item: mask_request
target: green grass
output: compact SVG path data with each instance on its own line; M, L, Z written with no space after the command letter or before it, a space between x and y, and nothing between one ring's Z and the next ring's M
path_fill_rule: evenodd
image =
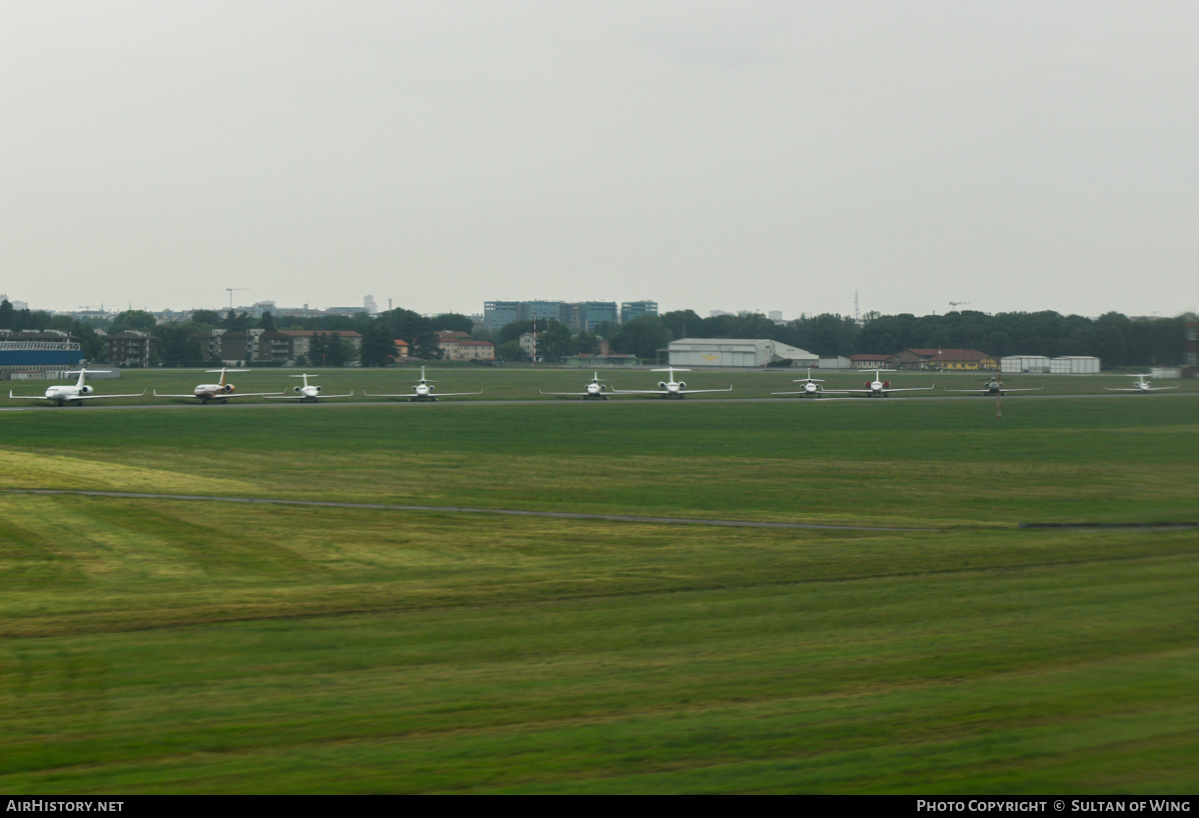
M72 488L700 517L935 526L927 533L786 530L69 496L0 495L0 789L14 793L231 792L1187 792L1199 785L1199 645L1194 641L1199 537L1194 531L1019 531L1015 522L1194 520L1199 421L1186 398L1006 402L1002 420L988 401L723 404L719 402L345 407L159 412L38 411L6 415L0 479L7 488Z
M501 400L541 400L566 404L576 399L541 395L539 391L577 391L590 381L595 370L521 365L485 367L439 363L427 369L428 378L437 382L436 388L443 392L483 391L483 395L446 399L461 402ZM357 401L388 403L387 399L364 397L363 393L410 394L413 382L421 376L419 366L381 370L358 368L318 369L269 368L229 374L228 379L241 393L290 392L300 381L289 376L305 371L318 375L311 383L322 386L328 394L343 394L355 389ZM91 379L98 393L123 394L147 389L146 397L88 402L91 406L147 403L154 404L192 404L192 399L155 398L153 392L190 395L197 384L214 382L219 376L199 369L122 369L120 379ZM712 393L691 397L689 402L770 397L772 393L799 389L793 380L806 377L807 369L770 369L742 371L693 371L676 375L694 389L735 387L731 393ZM1127 387L1133 381L1130 375L1015 375L1003 378L1007 387L1043 387L1036 395L1105 394L1105 387ZM886 400L893 402L912 397L953 397L946 389L979 389L987 377L980 373L903 372L882 374L897 387L935 386L935 390L893 395ZM632 369L615 368L598 372L614 389L633 390L654 389L666 375L640 366ZM828 389L857 389L873 378L873 370L861 372L813 372ZM41 395L50 381L10 382L13 393L20 395ZM1178 393L1199 392L1199 382L1175 381L1158 385L1178 385ZM28 401L8 399L7 390L0 397L0 406L28 405ZM233 403L278 404L265 398L236 398ZM653 401L653 397L612 397L621 401ZM1005 403L1022 400L1022 396L1014 394L1004 398ZM979 403L994 405L994 399L979 398ZM1124 397L1146 399L1157 396L1133 395Z

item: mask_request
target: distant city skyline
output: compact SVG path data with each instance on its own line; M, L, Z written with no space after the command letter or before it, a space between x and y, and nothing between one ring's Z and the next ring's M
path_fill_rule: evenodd
M104 303L148 309L228 308L227 287L284 304L359 305L364 294L419 312L475 313L486 298L586 300L643 297L675 309L853 314L855 290L861 312L942 314L952 300L989 313L1051 310L1064 314L1173 315L1197 307L1199 155L1196 151L1199 5L1161 0L1016 0L1001 4L868 0L582 0L564 5L543 0L413 0L397 3L261 0L171 4L126 0L93 4L4 2L0 44L3 164L0 192L0 284L16 299L57 311Z
M907 312L916 315L942 315L952 311L972 310L988 314L1053 311L1065 315L1079 315L1095 319L1104 313L1115 312L1131 317L1157 317L1168 318L1199 311L1194 306L1180 306L1172 311L1140 313L1115 307L1090 314L1074 311L1058 310L1047 306L1016 310L992 310L973 306L970 302L956 302L958 306L950 306L955 302L946 302L943 308L934 307L926 311L893 310L859 307L861 317L873 312L885 315L896 315ZM852 302L847 310L782 310L772 307L755 308L733 307L715 307L711 309L701 309L683 304L670 307L659 305L659 314L677 311L692 310L700 316L760 314L774 320L790 321L827 313L854 318L855 312ZM219 311L223 314L229 310L228 302L218 306L186 306L175 304L156 306L133 303L58 307L30 302L9 294L10 303L25 302L29 310L41 310L58 313L76 313L88 308L104 306L104 311L114 315L130 309L154 313L167 312L186 312L203 309ZM288 303L276 298L265 298L245 303L235 302L233 309L238 312L250 310L261 302L274 302L277 310L303 310L320 311L341 310L358 307L370 312L364 302L365 294L356 301L345 299L336 303L320 304L309 301ZM469 316L483 316L485 301L479 301L475 308L420 310L406 304L393 303L390 308L408 310L430 316L453 313ZM388 310L387 299L375 298L378 313ZM534 301L572 303L564 299L533 298L525 300ZM578 300L595 301L602 299L588 298Z

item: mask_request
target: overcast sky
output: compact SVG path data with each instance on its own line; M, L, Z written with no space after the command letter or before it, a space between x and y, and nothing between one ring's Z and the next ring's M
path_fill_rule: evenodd
M657 300L663 309L853 313L856 290L862 311L941 313L955 300L986 312L1051 310L1083 314L1174 315L1199 303L1199 2L880 0L630 0L389 0L385 2L274 0L219 2L0 0L0 291L37 309L211 307L234 304L274 299L280 306L360 306L365 295L421 312L479 313L485 299Z

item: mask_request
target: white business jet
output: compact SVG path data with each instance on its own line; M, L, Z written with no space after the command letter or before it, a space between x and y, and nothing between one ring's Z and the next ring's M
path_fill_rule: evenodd
M608 381L598 378L598 372L594 371L592 380L586 384L584 391L580 392L563 393L553 392L545 392L539 389L540 393L546 395L569 396L583 397L585 399L597 399L608 400L609 387L605 385Z
M732 391L732 386L726 389L687 389L684 381L675 382L674 377L674 371L686 372L690 369L676 369L672 367L650 370L656 372L669 372L669 381L660 382L657 390L612 390L613 394L641 394L654 395L664 398L677 398L681 399L690 394Z
M799 394L801 397L810 396L818 399L823 389L819 384L824 383L823 379L815 379L811 377L810 368L808 370L808 377L803 379L795 379L794 382L803 384L800 391L774 392L770 394L777 395L792 395Z
M47 388L43 396L18 396L13 394L11 390L9 395L10 399L46 400L58 406L62 406L67 402L73 402L77 405L82 406L84 400L88 400L104 398L119 398L144 396L145 390L141 393L116 395L102 395L94 394L94 387L85 384L86 374L105 374L109 370L87 370L82 368L67 373L68 375L79 374L78 382L73 385L54 385Z
M865 382L863 389L837 390L826 389L822 391L830 394L846 394L861 395L869 397L885 397L894 392L923 391L931 390L936 386L909 388L897 388L891 387L890 382L880 380L880 373L897 371L886 369L876 369L876 376L870 381Z
M207 370L207 372L219 372L221 376L219 382L215 384L197 384L192 395L174 394L158 394L156 390L152 393L157 397L192 398L199 399L202 404L207 404L210 400L225 403L231 398L277 395L282 393L235 393L236 387L231 383L226 383L226 372L247 372L251 370L222 368L218 370Z
M1151 386L1149 381L1145 380L1150 375L1146 374L1138 374L1134 376L1137 380L1134 381L1132 387L1126 388L1117 388L1105 387L1109 391L1122 391L1146 393L1169 390L1180 388L1178 386L1158 387Z
M978 394L984 396L996 396L1016 392L1039 391L1044 387L1012 389L1004 386L1003 382L996 377L990 377L984 386L978 389L947 389L943 391L952 392L961 392Z
M482 390L468 393L445 393L435 394L435 387L430 385L438 382L428 380L425 376L425 366L421 366L421 378L417 381L413 381L416 385L412 387L412 394L373 394L364 392L364 395L371 397L383 397L407 399L417 401L436 401L439 397L444 397L482 394Z
M337 395L322 395L322 387L308 384L308 378L318 376L306 374L293 375L289 377L303 379L303 386L292 387L296 395L267 395L267 399L297 400L302 401L316 402L322 398L330 399L351 397L355 394L353 389L349 394Z

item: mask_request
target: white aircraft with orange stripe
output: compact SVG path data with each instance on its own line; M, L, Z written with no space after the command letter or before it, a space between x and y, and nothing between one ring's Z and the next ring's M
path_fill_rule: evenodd
M235 393L235 385L226 382L226 372L247 372L251 370L222 368L218 370L207 370L207 372L219 372L221 376L219 382L215 384L201 384L196 386L192 394L188 395L180 394L158 394L155 389L153 393L156 397L192 398L199 399L202 404L206 404L210 401L218 401L225 404L230 398L277 395L282 393Z

